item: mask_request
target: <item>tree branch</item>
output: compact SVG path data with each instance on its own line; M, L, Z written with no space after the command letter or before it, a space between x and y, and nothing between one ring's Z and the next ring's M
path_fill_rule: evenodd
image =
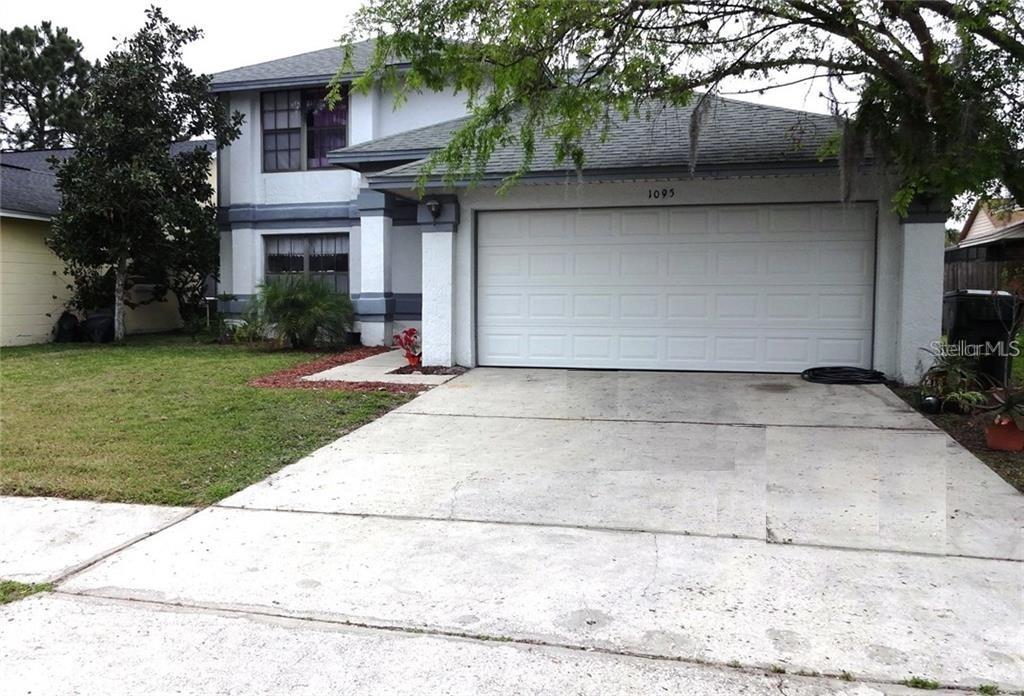
M984 38L993 44L1006 51L1019 60L1024 61L1024 42L1015 39L1010 35L987 22L983 18L945 0L919 0L917 5L948 19L958 22L967 30ZM1008 18L1010 22L1017 26L1016 19Z

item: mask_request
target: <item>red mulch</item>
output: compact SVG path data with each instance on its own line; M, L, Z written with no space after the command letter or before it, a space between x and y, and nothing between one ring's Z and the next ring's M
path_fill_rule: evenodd
M301 378L327 369L359 360L391 350L391 348L382 346L362 346L327 356L261 377L251 380L248 384L255 387L268 388L289 388L361 392L384 391L392 393L417 393L425 389L426 385L412 385L375 382L317 381L305 381Z
M389 374L414 374L437 375L460 375L466 372L466 368L458 366L451 367L437 366L420 366L406 365L389 372Z

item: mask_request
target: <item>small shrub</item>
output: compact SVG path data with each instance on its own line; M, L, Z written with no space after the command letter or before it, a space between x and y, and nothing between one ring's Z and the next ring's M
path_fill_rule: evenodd
M996 696L1001 693L1000 689L996 685L990 684L981 684L977 690L979 694L983 694L987 696Z
M850 682L854 681L854 676L849 672L845 670L842 670L839 676L839 679Z
M984 405L987 401L986 395L979 391L966 389L953 391L945 395L942 399L943 407L947 409L951 409L959 413L971 413Z
M224 333L225 341L239 344L252 345L261 343L267 339L268 331L266 324L256 312L247 312L244 318L240 321L224 324Z
M261 320L272 335L296 349L309 348L316 345L335 346L342 345L354 319L354 312L349 296L336 293L319 280L295 276L275 279L260 286L259 292L251 305L251 312Z
M913 688L928 690L936 690L940 688L940 685L937 681L925 678L915 676L901 682L906 686Z

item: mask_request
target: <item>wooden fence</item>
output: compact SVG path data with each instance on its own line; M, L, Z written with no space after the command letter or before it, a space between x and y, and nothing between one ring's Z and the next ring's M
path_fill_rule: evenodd
M1002 274L1005 269L1024 267L1024 240L1013 240L1014 243L1007 243L947 250L945 256L944 291L967 290L995 290L1000 288Z

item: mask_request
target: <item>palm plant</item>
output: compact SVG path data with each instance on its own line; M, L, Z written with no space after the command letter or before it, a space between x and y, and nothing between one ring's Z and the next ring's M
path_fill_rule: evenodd
M944 407L952 407L958 411L969 412L984 402L985 398L983 391L985 385L976 368L976 360L952 351L923 349L932 356L933 362L920 380L921 393L926 396L933 396L939 399Z
M280 340L297 349L313 347L319 343L331 346L343 344L346 333L351 327L355 316L349 296L336 293L317 279L295 276L271 279L262 285L251 309L268 325L271 333Z

